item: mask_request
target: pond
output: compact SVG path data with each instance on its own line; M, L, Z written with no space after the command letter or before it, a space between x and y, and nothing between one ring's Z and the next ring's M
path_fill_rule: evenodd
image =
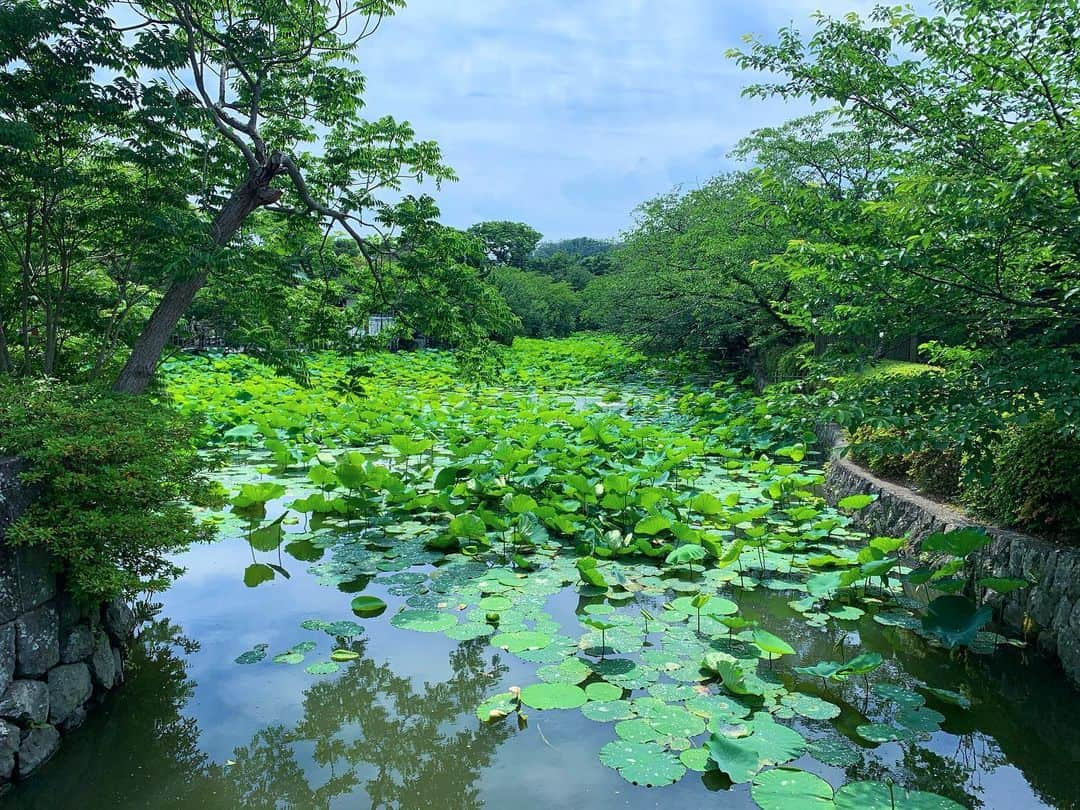
M150 617L132 653L127 684L70 737L52 763L0 800L1 808L322 808L387 807L494 808L707 806L756 807L1069 808L1080 798L1080 700L1046 662L986 629L953 650L915 621L922 609L903 565L875 588L861 582L837 588L813 577L851 565L868 540L846 529L846 516L818 505L804 515L818 471L798 452L769 463L709 452L623 487L612 436L596 440L610 445L593 511L614 526L628 509L634 532L665 552L659 556L606 554L596 537L586 558L558 538L557 521L539 505L546 486L528 460L508 458L518 484L504 508L516 519L499 531L448 520L427 480L470 457L452 450L477 438L455 432L481 408L514 406L548 428L529 439L547 461L573 452L548 434L567 432L567 412L585 412L584 427L668 443L697 432L701 416L672 406L676 392L647 381L568 397L550 355L567 352L566 346L542 349L551 392L529 403L499 393L453 405L453 427L436 431L428 462L397 457L387 448L380 465L413 482L405 496L370 468L384 499L364 516L304 509L308 497L332 492L305 464L268 469L266 448L245 448L238 463L217 474L230 494L279 483L259 504L220 509L221 538L183 554L184 577L140 606ZM722 526L708 492L746 519L727 521L747 544L733 553L666 561L669 549L698 545L663 539L694 511ZM777 480L794 482L772 508L769 541L754 545L753 513ZM338 465L357 444L305 432ZM482 507L460 508L469 488L455 477L445 484L458 515L486 515ZM521 421L491 427L490 439L511 432L527 448ZM644 447L621 453L640 468ZM802 526L798 544L782 540L795 524ZM369 443L361 450L369 461L382 452ZM589 462L574 468L591 481Z

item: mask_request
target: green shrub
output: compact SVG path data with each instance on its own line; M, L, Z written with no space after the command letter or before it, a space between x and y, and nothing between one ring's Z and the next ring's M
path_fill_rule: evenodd
M0 454L18 456L30 463L23 481L37 490L30 509L8 530L7 543L46 547L60 562L70 590L81 602L94 603L145 588L162 589L180 571L166 556L211 535L210 526L198 523L185 503L206 491L206 461L194 448L195 424L147 398L134 398L84 386L68 386L51 380L19 383L0 383Z
M856 429L850 439L851 456L856 461L863 464L877 475L890 478L903 477L907 471L905 456L908 452L904 442L904 433L895 427L876 427L864 425Z
M804 342L783 352L776 360L775 368L777 376L782 379L798 378L804 376L813 362L815 347L813 342Z
M993 520L1080 546L1080 438L1063 433L1053 415L1046 415L1035 421L1009 427L992 447L992 473L988 481L975 483L965 490L965 500Z
M953 497L959 493L962 468L962 455L954 448L927 448L907 453L903 458L906 474L915 486L927 494L943 497Z

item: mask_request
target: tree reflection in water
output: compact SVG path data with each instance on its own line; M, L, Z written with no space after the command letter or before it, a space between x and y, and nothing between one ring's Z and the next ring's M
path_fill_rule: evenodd
M80 810L116 810L120 808L171 808L323 810L332 806L390 808L479 808L482 803L475 783L501 743L514 733L512 724L480 725L473 712L507 669L497 654L486 656L486 640L463 641L450 655L451 678L421 686L366 657L363 640L351 646L362 657L342 667L340 675L315 681L304 693L302 719L293 726L275 725L261 729L225 763L212 763L201 748L199 721L184 712L197 687L187 671L188 655L199 648L168 621L146 624L133 654L123 700L93 715L85 728L68 738L58 757L36 778L19 785L0 804L25 810L58 810L62 797L77 797Z
M511 724L479 725L473 711L507 669L497 654L485 659L485 639L462 642L450 656L452 678L417 689L412 680L395 674L388 666L363 657L349 664L339 678L317 682L304 692L304 717L292 728L273 726L258 732L248 745L236 750L234 764L224 771L234 793L235 806L247 808L275 807L326 808L334 798L364 791L372 808L414 807L477 808L482 805L475 782L501 743L513 732ZM297 761L297 751L313 747L312 761L327 774L316 788L310 785L311 776ZM352 648L363 655L363 640Z

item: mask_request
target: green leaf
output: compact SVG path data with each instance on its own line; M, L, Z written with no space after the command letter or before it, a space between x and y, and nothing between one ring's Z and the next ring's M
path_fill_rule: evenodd
M1019 589L1029 587L1030 583L1027 579L1021 578L995 577L984 577L977 580L977 584L981 586L994 591L999 594L1007 594Z
M834 797L836 810L961 810L962 806L951 800L933 793L918 791L909 792L899 785L889 785L879 782L860 781L846 784L837 790Z
M785 641L777 636L762 629L758 629L753 631L753 643L763 651L769 654L778 656L795 654L795 650Z
M650 515L637 522L634 528L634 533L647 536L653 536L665 531L669 531L672 527L671 521L659 515Z
M963 558L988 544L990 539L985 530L977 528L965 528L950 531L933 533L923 540L921 546L923 551L935 551Z
M388 605L380 598L368 595L359 595L352 600L351 607L354 613L363 618L369 618L377 616L384 612Z
M778 768L757 774L754 778L750 795L762 810L833 810L833 790L830 784L816 775L795 768Z
M839 508L850 511L857 511L865 508L876 500L876 496L867 494L855 494L840 499L837 504Z
M522 689L520 695L522 703L538 710L557 709L573 709L584 705L588 699L585 691L578 686L572 684L558 683L539 683L527 686Z
M585 688L585 692L589 701L602 702L613 701L621 699L624 691L621 687L601 681L588 684Z
M422 632L442 632L456 625L458 619L453 615L435 610L404 610L392 617L389 623L399 628Z
M526 630L499 634L490 639L490 645L502 648L512 653L516 653L528 650L536 650L545 648L553 643L553 636L544 632Z
M634 784L649 787L657 787L675 783L685 775L687 768L672 753L653 742L638 743L616 740L605 745L600 752L600 759L607 766L616 769L623 778Z
M750 737L730 738L713 733L706 742L705 747L711 760L716 764L717 768L727 774L731 781L736 784L749 782L760 769L761 765L757 747L750 741Z
M702 546L690 544L683 544L668 554L665 559L665 562L670 565L678 565L687 564L705 559L707 555L706 551Z
M929 603L926 614L923 618L923 629L939 638L950 649L971 644L981 628L992 619L992 609L988 604L977 608L968 598L957 595L944 595L936 598Z
M246 567L243 577L244 584L249 588L253 588L259 585L274 579L275 575L273 569L268 565L260 563L254 563Z

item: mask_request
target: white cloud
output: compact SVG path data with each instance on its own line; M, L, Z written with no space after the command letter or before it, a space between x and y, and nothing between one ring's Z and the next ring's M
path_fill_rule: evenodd
M789 0L752 5L718 0L593 0L589 2L484 0L414 0L362 46L360 65L369 77L369 113L410 119L421 137L437 139L462 180L437 195L448 223L461 226L488 217L525 219L553 239L582 234L610 236L629 223L631 209L648 196L665 191L675 183L704 179L725 167L721 156L748 130L800 114L807 107L743 99L739 92L751 79L723 54L747 32L767 35L792 20L809 29L811 12L819 8L834 14L870 8L867 0Z

